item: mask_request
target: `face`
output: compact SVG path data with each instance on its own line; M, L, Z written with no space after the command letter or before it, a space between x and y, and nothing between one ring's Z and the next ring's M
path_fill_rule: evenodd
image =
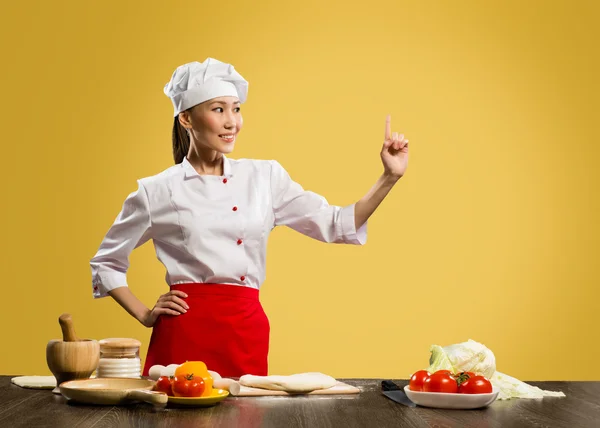
M188 111L180 114L180 121L187 128L191 128L193 138L202 148L214 150L223 153L229 153L233 151L237 135L240 131L243 125L243 121L240 109L240 103L238 97L227 96L215 98L202 103L195 106Z

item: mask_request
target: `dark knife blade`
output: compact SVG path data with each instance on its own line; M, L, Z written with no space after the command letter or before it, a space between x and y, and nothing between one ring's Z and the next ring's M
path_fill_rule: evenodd
M393 382L389 380L384 380L386 381L382 381L381 388L382 386L382 394L394 401L409 407L416 407L416 404L409 399L406 395L404 391Z

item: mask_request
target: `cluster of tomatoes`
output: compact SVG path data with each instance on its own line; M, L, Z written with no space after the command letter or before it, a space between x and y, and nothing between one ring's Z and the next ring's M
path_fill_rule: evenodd
M409 384L409 389L413 391L432 392L472 394L492 393L492 385L490 381L483 376L470 372L462 372L454 375L448 370L439 370L431 374L425 370L419 370L412 375Z
M155 391L163 392L170 396L181 397L197 397L210 396L213 388L213 380L207 369L206 365L200 361L193 361L184 363L177 367L173 376L160 376L154 388Z

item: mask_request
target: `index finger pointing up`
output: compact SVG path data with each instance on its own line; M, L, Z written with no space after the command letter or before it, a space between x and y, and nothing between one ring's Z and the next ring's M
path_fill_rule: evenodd
M386 119L385 136L385 140L390 140L391 138L391 116L387 114Z

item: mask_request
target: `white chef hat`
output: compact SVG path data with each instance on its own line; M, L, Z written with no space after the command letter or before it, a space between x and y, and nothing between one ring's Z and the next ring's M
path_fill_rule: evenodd
M231 64L224 63L213 58L208 58L202 63L192 62L179 66L174 72L170 81L164 86L164 92L172 101L174 108L174 116L187 109L208 100L222 96L237 96L242 104L246 101L248 89L248 82L237 72Z

